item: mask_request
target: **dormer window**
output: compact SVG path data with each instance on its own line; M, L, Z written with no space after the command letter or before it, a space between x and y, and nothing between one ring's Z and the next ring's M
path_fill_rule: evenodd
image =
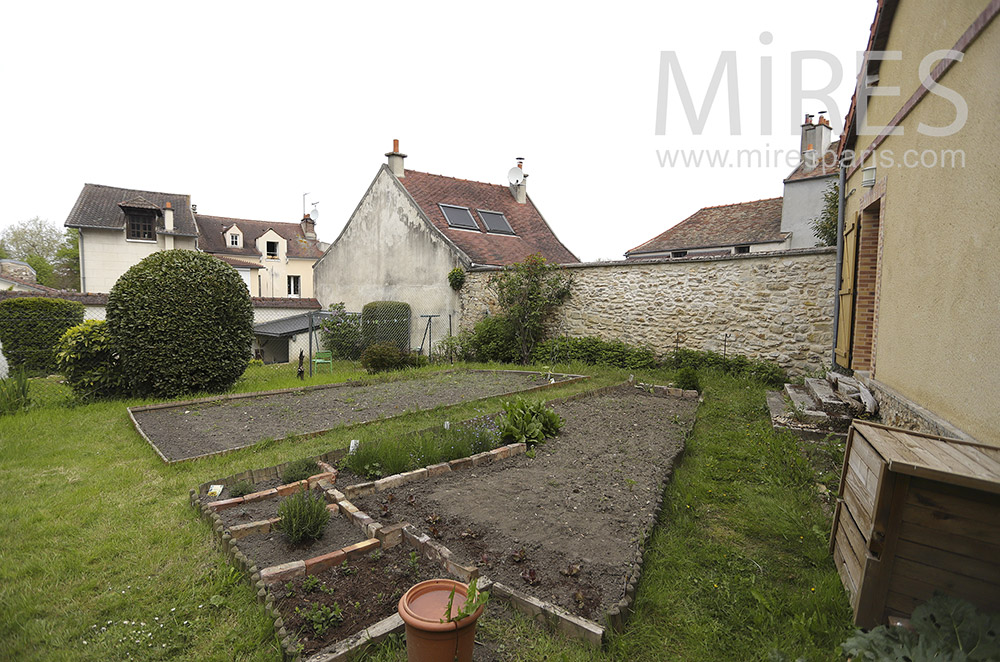
M266 241L266 257L269 259L278 259L278 253L279 249L277 241Z
M128 239L154 241L156 238L155 232L156 216L155 212L149 212L138 210L130 210L126 215Z

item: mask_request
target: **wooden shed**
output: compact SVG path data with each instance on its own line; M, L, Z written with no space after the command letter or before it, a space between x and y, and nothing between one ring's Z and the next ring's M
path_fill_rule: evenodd
M931 598L935 591L963 598L986 611L1000 611L1000 448L855 421L849 432L830 545L839 574L849 592L857 626L867 629L887 622L890 617L909 617L915 607Z

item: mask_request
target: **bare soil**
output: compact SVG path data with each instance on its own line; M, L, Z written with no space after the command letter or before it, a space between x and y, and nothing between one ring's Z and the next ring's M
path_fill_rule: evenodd
M488 465L404 485L390 493L380 493L356 499L355 505L385 525L406 520L447 546L461 564L477 563L483 575L558 605L580 616L598 619L624 595L624 582L637 548L653 523L656 502L695 419L696 399L654 395L626 384L615 389L554 405L566 422L561 434L536 447L536 457L519 456Z
M325 388L227 400L222 399L195 404L133 412L137 424L156 447L171 462L244 447L264 440L325 431L338 426L366 422L432 408L506 394L546 385L548 381L541 374L504 371L456 371L437 373L414 379L402 379L377 383L348 383ZM566 379L566 375L553 375L557 381Z
M308 559L325 554L362 541L366 538L357 527L353 526L346 518L336 515L332 515L324 530L322 537L314 541L299 545L290 545L279 531L275 531L265 534L252 534L236 541L237 547L261 569L289 562Z
M297 634L298 639L304 646L304 653L308 655L348 637L396 612L398 602L404 592L416 583L442 576L440 570L431 562L419 554L411 554L412 548L406 545L397 545L349 563L347 569L336 567L316 575L316 579L298 578L272 589L286 629ZM304 616L319 605L326 605L332 610L335 603L340 610L344 619L320 634Z

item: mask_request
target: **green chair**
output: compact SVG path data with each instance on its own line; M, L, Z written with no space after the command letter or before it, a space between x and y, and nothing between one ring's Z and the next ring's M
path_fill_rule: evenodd
M332 366L333 362L332 351L317 351L314 355L312 361L314 369L318 372L319 365L328 364L330 367L330 373L333 374L333 368Z

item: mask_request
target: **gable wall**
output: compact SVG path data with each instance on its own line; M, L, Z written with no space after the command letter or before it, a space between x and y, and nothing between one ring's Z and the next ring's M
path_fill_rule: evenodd
M99 293L108 293L118 278L134 265L155 252L165 249L164 235L159 235L156 242L126 240L124 231L120 229L104 230L80 228L81 273L82 287L85 291ZM196 248L195 238L174 236L174 248L193 250Z
M419 211L383 167L348 223L343 233L314 267L314 284L316 297L325 309L332 303L344 302L348 311L357 312L368 302L382 300L404 301L410 304L412 311L412 346L419 346L425 322L418 317L422 314L438 314L443 316L434 320L433 333L436 339L447 334L448 315L458 315L460 301L447 282L448 271L461 264L457 255L437 232L421 219Z
M837 177L828 177L793 181L784 183L781 225L782 232L791 232L788 248L810 248L816 246L819 242L811 226L811 222L821 214L823 206L823 193L831 183L836 183Z
M754 358L776 361L793 375L818 370L830 365L833 322L832 317L836 254L832 247L799 251L688 260L683 259L646 262L593 263L563 268L572 279L571 296L559 309L551 327L552 333L574 337L593 336L649 347L664 355L676 346L722 353L724 349ZM462 328L469 328L495 306L495 299L485 290L490 271L470 272L461 293L463 307Z

